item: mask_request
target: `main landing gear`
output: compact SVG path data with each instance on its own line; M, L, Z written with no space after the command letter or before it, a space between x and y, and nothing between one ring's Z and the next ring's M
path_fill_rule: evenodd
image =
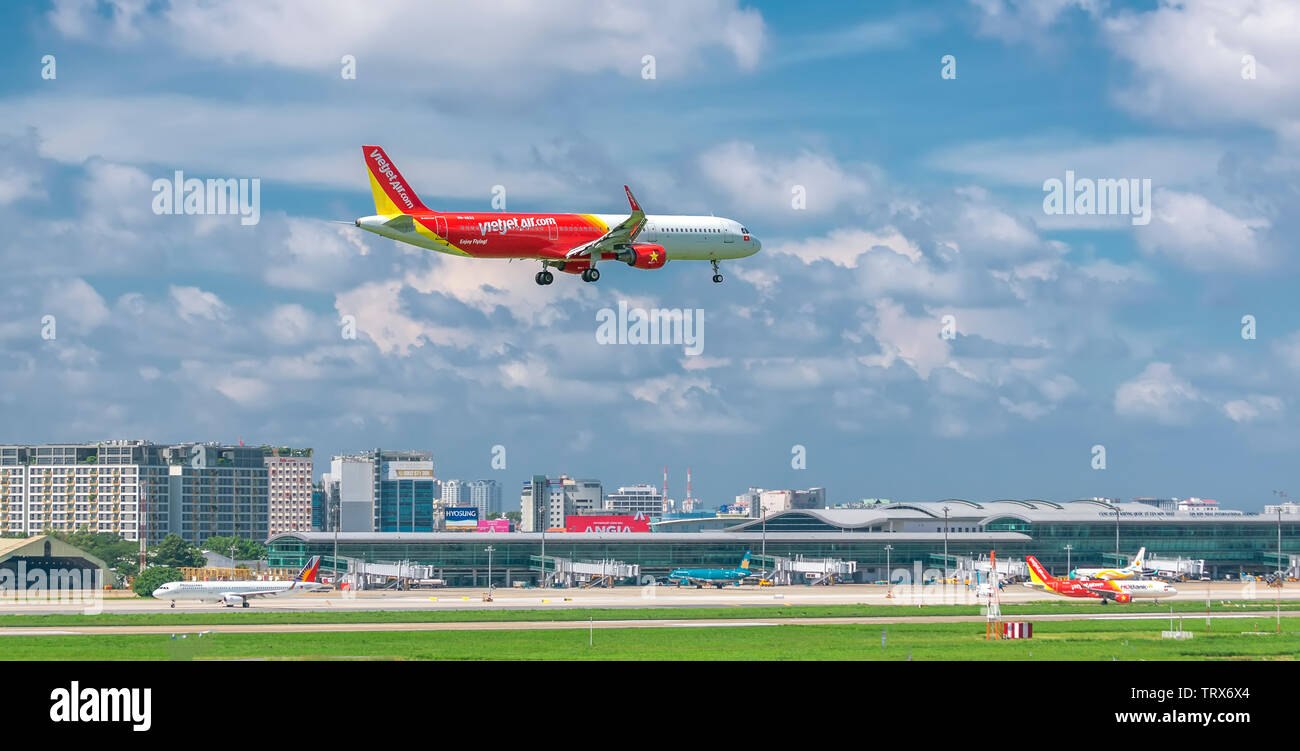
M723 275L719 271L719 264L718 260L714 259L711 262L713 269L715 273L712 279L714 283L722 283L724 279Z
M598 281L600 277L600 272L594 268L588 268L581 273L583 281L590 283Z
M550 285L553 281L553 274L548 270L544 270L537 273L535 277L535 280L538 285Z

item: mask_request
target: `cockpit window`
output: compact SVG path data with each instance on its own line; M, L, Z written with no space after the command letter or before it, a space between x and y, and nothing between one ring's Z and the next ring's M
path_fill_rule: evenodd
M741 232L742 230L742 234L749 234L749 231L746 227L745 229L742 225Z

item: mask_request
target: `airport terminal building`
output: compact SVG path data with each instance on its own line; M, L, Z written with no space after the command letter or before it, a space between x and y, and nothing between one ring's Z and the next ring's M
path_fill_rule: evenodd
M951 501L885 504L865 509L792 509L758 519L728 520L724 529L639 533L342 533L337 536L338 556L376 563L404 561L434 566L451 585L486 585L489 546L493 546L493 582L501 587L516 581L537 581L540 556L585 560L615 560L640 565L642 575L662 576L675 567L734 567L746 552L791 558L829 558L856 561L859 581L885 579L886 563L891 571L941 569L954 566L959 557L978 557L994 551L1001 560L1035 554L1051 571L1064 576L1067 566L1122 565L1142 546L1151 557L1203 559L1210 576L1277 570L1280 533L1283 568L1296 566L1300 555L1300 515L1261 515L1230 511L1170 511L1144 504L1086 500L1069 502L1004 500L988 502ZM268 544L270 567L298 568L313 554L332 562L336 543L333 533L288 533L272 537Z

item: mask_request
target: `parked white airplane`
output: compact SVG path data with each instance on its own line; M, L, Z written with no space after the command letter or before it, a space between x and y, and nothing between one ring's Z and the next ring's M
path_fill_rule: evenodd
M1094 579L1109 580L1132 579L1141 576L1146 559L1145 554L1146 550L1143 546L1129 565L1120 569L1106 568L1077 568L1069 574L1071 579Z
M316 582L320 560L320 556L313 556L294 579L289 581L229 581L207 582L171 582L163 585L153 592L153 598L170 600L174 609L176 600L196 600L200 602L221 602L228 608L237 605L248 608L250 598L292 596L300 593L329 589L326 585Z

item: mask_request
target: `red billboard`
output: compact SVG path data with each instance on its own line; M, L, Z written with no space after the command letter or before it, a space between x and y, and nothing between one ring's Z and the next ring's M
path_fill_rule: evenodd
M566 518L566 531L571 533L586 532L650 532L649 519L643 514L638 514L634 516L625 515L579 516L570 516Z

